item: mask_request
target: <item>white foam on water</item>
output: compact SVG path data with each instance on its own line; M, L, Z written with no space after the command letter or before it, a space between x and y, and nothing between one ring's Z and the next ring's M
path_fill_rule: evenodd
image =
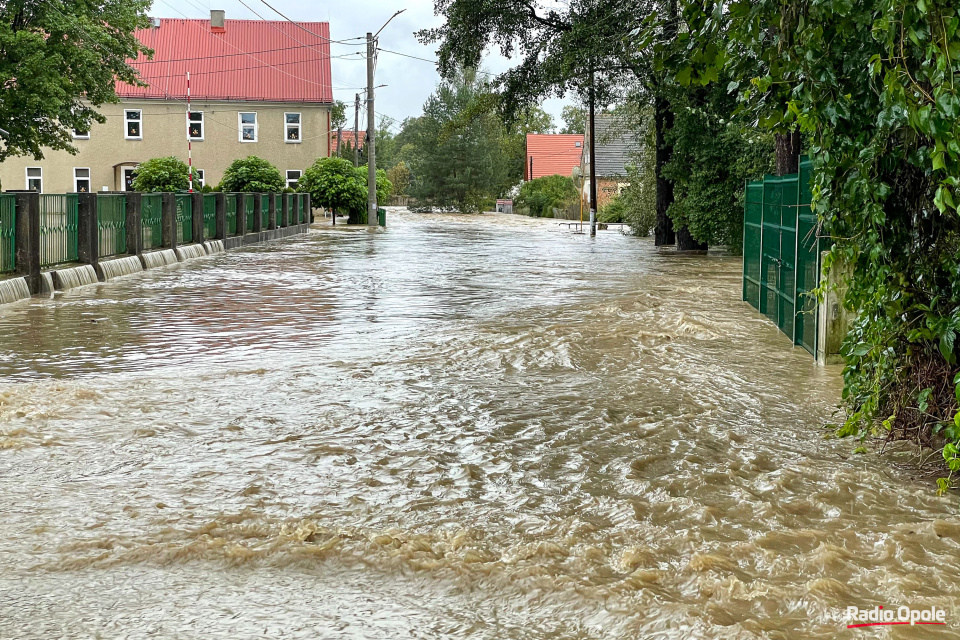
M29 298L30 292L25 278L19 277L4 280L0 280L0 304L6 304Z
M111 280L115 278L143 271L143 266L140 260L137 256L126 256L126 257L110 260L103 261L99 263L105 281Z
M211 255L225 252L224 244L222 240L210 240L205 242L207 252Z
M64 269L59 269L53 272L52 278L54 285L57 290L65 290L91 284L95 284L99 282L96 272L92 265L80 265L80 266Z
M202 257L207 255L205 248L202 244L188 244L190 245L178 246L176 249L176 253L178 260L182 262L191 259Z
M150 269L179 263L176 253L171 249L166 249L162 250L142 253L142 260L146 269Z

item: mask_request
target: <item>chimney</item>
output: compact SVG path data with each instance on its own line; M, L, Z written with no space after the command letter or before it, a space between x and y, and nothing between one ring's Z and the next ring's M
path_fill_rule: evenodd
M210 10L210 24L212 32L225 32L225 10Z

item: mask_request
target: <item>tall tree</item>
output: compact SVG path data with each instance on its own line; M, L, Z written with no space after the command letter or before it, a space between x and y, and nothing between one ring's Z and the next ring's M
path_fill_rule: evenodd
M148 51L134 36L135 30L148 26L147 13L151 0L93 0L89 2L67 2L14 0L0 3L0 123L9 133L0 150L0 161L9 156L30 155L42 160L44 148L77 152L72 143L72 130L89 131L92 122L104 123L106 119L95 110L104 104L118 101L115 91L115 79L137 85L139 75L126 62Z
M561 118L563 125L559 133L564 134L578 134L583 135L585 130L587 115L587 109L581 105L571 104L563 107L561 114Z

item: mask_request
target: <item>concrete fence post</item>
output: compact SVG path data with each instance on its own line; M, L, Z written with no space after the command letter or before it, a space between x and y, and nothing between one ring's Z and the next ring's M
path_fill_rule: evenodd
M224 193L220 192L215 194L215 231L214 238L218 240L222 240L226 238L226 198Z
M254 202L254 227L252 231L258 234L263 231L262 218L262 199L265 194L255 193L253 198Z
M126 204L126 215L125 224L127 253L131 255L141 256L143 251L142 240L142 193L138 192L125 192Z
M203 193L196 191L191 194L192 224L192 235L194 243L202 243L204 240L204 210Z
M237 220L237 236L243 237L247 233L246 224L247 217L246 212L246 201L245 194L241 193L235 193L234 196L236 200Z
M99 233L97 203L98 197L96 193L79 193L78 198L78 256L80 262L92 265L96 269L99 258Z
M31 294L40 293L40 195L36 192L22 192L15 195L15 252L16 274L24 277Z
M268 228L268 229L273 230L277 229L278 225L277 220L277 208L276 206L277 198L276 194L271 193L266 195L269 199Z
M177 243L176 197L174 193L165 191L162 195L161 222L162 232L162 244L163 248L176 249Z

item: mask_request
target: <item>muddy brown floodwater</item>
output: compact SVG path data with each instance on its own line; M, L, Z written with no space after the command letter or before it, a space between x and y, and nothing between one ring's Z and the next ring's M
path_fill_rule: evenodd
M714 639L951 638L960 626L960 532L955 498L938 498L932 488L822 435L840 397L839 369L818 367L740 300L740 262L732 257L658 257L650 241L604 232L595 240L559 229L552 221L506 216L436 216L393 213L387 231L315 228L308 237L275 242L0 310L0 638L346 639ZM949 627L847 629L838 619L848 605L946 607Z

